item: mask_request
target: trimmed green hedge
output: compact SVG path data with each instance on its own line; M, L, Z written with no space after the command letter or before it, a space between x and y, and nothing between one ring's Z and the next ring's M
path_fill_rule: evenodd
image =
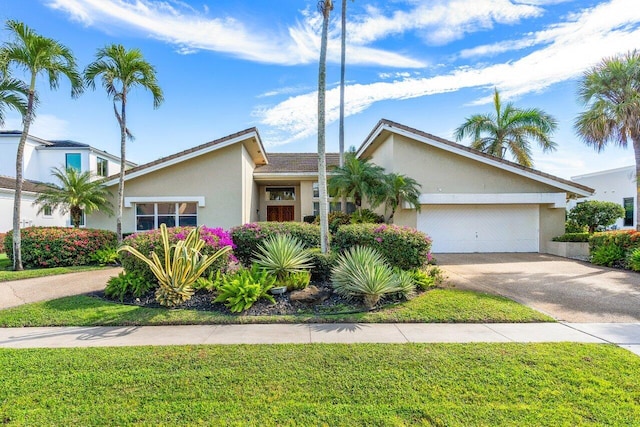
M4 244L5 240L5 236L9 233L0 233L0 253L2 253L6 252Z
M332 246L336 252L341 253L355 246L366 246L374 248L379 251L392 266L407 270L422 267L432 260L431 251L431 239L425 234L413 228L382 224L352 224L341 226L337 231L332 241Z
M554 237L551 241L560 242L580 242L585 243L589 241L590 234L587 232L580 232L578 233L566 233L560 236Z
M252 259L260 242L264 239L272 236L276 234L288 234L300 240L305 248L312 248L320 246L320 233L319 226L311 224L295 222L260 222L245 224L241 226L232 228L230 231L231 237L235 246L234 253L238 260L246 267L250 267Z
M111 247L116 247L117 243L116 233L105 230L59 227L28 227L21 230L22 263L25 268L35 268L58 267L89 265L92 261L91 256L95 251ZM13 254L12 248L13 242L13 233L6 233L4 247L8 257L13 262Z
M151 252L155 252L162 261L164 261L164 249L162 243L160 229L150 231L142 232L130 235L124 239L123 243L131 246L139 251L146 256L150 256ZM201 251L202 255L209 255L226 246L234 246L233 242L227 232L221 228L213 228L203 227L201 230L201 238L205 241L205 245ZM149 268L147 264L137 258L129 253L124 251L119 253L119 257L122 265L127 273L143 277L147 282L155 283L158 281ZM170 243L175 243L179 240L184 240L193 227L172 227L167 229ZM220 270L225 271L232 259L228 253L216 260L207 270L206 274Z

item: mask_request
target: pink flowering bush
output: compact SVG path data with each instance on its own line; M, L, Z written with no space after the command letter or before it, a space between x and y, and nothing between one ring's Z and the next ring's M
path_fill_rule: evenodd
M22 261L25 268L40 268L87 265L92 262L91 255L98 250L116 247L117 243L116 233L107 230L67 228L65 227L29 227L21 230ZM7 256L12 260L13 253L12 248L13 243L12 234L7 232L4 245Z
M290 222L260 222L256 223L248 223L230 230L231 236L235 245L234 253L240 262L247 267L251 266L252 259L261 241L276 234L285 234L293 236L300 240L305 248L312 248L320 246L320 234L318 226L306 223Z
M431 239L425 234L411 227L402 227L394 225L380 224L353 224L340 227L333 237L332 244L332 250L341 253L355 246L365 246L373 248L382 254L388 263L403 270L410 270L422 267L433 260L431 252Z
M160 229L133 234L124 239L124 243L131 246L146 256L148 256L154 251L162 261L164 257ZM236 248L229 234L223 228L214 228L202 227L200 237L206 242L201 252L204 255L211 255L221 248L228 246ZM127 252L120 252L119 256L123 267L127 273L136 274L153 283L157 282L156 278L145 263ZM230 262L236 261L235 257L227 253L216 260L204 275L208 275L211 272L222 271L226 271ZM175 243L180 240L185 240L189 232L194 227L173 227L168 229L170 243Z

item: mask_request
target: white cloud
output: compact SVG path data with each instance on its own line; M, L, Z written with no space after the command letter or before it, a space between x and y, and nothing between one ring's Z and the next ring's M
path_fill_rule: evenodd
M56 116L48 114L38 114L32 124L31 123L29 134L46 140L52 139L50 140L64 139L68 138L70 131L68 122ZM23 128L21 118L16 116L6 118L4 129L17 130L21 131Z
M265 31L263 27L249 27L242 22L230 16L214 17L208 16L208 9L201 13L178 1L130 0L49 0L49 7L69 13L73 19L89 26L111 27L118 26L132 29L161 40L176 44L180 53L191 53L195 50L209 50L227 54L251 61L288 65L312 63L318 61L320 14L305 13L302 20L285 31ZM349 50L351 64L368 64L409 68L425 66L423 62L398 53L357 45L350 45ZM339 62L339 47L338 38L334 36L330 42L328 60Z
M345 92L345 114L349 116L365 110L375 103L380 101L406 99L470 88L489 88L498 87L505 98L543 90L553 84L578 77L584 70L598 62L603 58L635 49L640 38L640 8L636 7L636 0L613 0L572 17L571 21L553 25L533 35L534 39L544 41L545 45L532 53L509 62L473 67L462 67L444 74L427 78L406 78L398 81L348 85ZM317 96L314 92L292 97L270 108L258 108L254 113L261 123L280 131L280 144L312 135L316 132L317 120L316 108ZM337 88L327 91L327 124L338 119L339 97ZM475 100L477 104L490 102L490 96L487 90L488 97Z

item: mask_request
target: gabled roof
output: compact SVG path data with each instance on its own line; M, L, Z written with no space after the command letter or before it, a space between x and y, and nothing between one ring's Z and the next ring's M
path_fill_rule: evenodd
M35 181L29 180L24 180L22 190L28 192L38 192L43 187L43 183ZM16 182L15 178L6 176L0 175L0 188L12 190L16 189L15 188Z
M91 147L87 144L69 140L52 140L49 142L53 143L53 147L68 148L87 148Z
M258 167L254 171L254 175L269 174L312 174L317 175L318 171L318 153L269 153L269 163ZM339 165L339 153L326 153L326 163L327 169Z
M357 150L357 157L367 157L386 139L384 136L388 133L399 134L426 144L490 165L545 184L557 187L584 197L592 195L595 190L587 186L530 168L518 164L445 139L386 119L381 119Z
M135 178L155 171L190 159L243 141L249 141L250 143L245 145L256 165L269 163L258 131L255 127L253 127L200 145L132 168L125 171L125 180ZM107 178L106 185L115 185L118 181L118 174L114 174Z

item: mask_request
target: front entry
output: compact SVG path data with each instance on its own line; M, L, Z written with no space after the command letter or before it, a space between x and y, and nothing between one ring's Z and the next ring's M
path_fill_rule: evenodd
M294 221L294 205L275 205L273 206L267 206L267 221L285 222L290 221Z

